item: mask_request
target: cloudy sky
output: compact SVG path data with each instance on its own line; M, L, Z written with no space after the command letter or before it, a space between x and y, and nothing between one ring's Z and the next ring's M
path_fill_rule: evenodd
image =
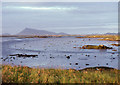
M3 33L17 34L18 33L24 29L27 28L38 29L42 30L46 30L56 32L63 32L71 34L80 34L99 33L114 32L118 32L118 3L116 2L15 2L3 2L2 7L2 25Z

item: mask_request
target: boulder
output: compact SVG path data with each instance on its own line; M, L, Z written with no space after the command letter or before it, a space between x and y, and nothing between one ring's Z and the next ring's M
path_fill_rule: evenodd
M116 46L120 46L120 44L112 44L110 45Z

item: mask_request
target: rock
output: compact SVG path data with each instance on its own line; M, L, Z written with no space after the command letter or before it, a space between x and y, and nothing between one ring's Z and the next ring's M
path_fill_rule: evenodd
M69 64L72 65L72 63Z
M86 66L88 65L90 64L86 64Z
M22 57L35 57L39 55L33 55L21 54L13 54L15 55L10 55L8 56L13 56ZM15 59L14 57L12 58Z
M51 57L49 58L53 58L55 57Z
M116 53L111 53L114 54Z
M104 45L98 45L100 46L94 45L86 45L82 46L82 49L112 49L112 47L108 47Z
M70 59L70 56L65 57L68 59Z
M114 51L118 51L116 50L111 50Z
M105 64L108 65L108 63Z
M12 58L15 59L15 57Z
M112 44L110 45L116 46L120 46L120 44Z
M75 63L75 65L78 65L78 63Z
M114 58L109 58L112 59L116 59Z

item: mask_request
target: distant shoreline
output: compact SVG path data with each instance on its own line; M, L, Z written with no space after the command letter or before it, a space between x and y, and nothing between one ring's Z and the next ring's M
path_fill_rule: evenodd
M4 35L0 36L1 37L11 37L24 38L53 38L66 37L72 37L73 36L77 38L103 38L101 39L97 39L100 40L115 41L120 41L120 36L116 35L108 35L104 34L101 34L97 35Z

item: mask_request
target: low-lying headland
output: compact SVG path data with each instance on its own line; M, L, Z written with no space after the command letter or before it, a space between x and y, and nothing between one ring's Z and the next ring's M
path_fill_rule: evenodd
M2 82L5 83L119 83L120 71L116 69L105 67L97 67L87 68L82 70L66 69L53 69L37 68L30 68L26 66L17 66L3 65L2 68Z
M116 34L117 35L110 35L101 34L97 35L86 35L82 37L75 37L78 38L101 38L103 39L99 39L97 40L102 40L115 41L120 41L120 36Z
M120 36L116 34L117 35L111 35L101 34L97 34L95 35L1 35L0 37L11 37L24 38L53 38L57 37L55 38L60 37L66 37L64 36L70 37L75 36L73 37L80 38L101 38L97 40L102 40L115 41L120 41Z

